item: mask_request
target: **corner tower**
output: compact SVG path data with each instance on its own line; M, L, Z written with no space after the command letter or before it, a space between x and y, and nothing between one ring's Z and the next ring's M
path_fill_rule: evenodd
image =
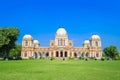
M101 39L99 35L92 35L91 39L90 40L90 47L91 51L90 49L91 53L91 56L99 59L102 57L102 50L101 43Z
M22 42L22 55L21 53L22 58L27 58L32 57L32 51L34 46L33 41L33 37L32 36L27 34L27 35L24 36Z

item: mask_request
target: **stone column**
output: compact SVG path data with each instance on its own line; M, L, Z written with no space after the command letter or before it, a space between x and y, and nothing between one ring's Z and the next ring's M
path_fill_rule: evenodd
M49 57L51 57L51 51L49 51Z
M91 52L89 52L89 57L91 57Z
M100 51L99 53L99 58L101 58L102 57L102 53Z
M93 57L95 57L94 52L91 53L93 53Z
M70 51L67 51L67 55L69 59L70 56Z
M58 56L60 59L61 55L60 57L61 51L58 51Z
M74 52L72 52L72 56L74 59Z
M53 57L56 57L56 53L57 52L53 51Z
M25 52L21 51L21 56L23 59L23 55L24 53Z
M32 56L31 57L35 56L34 55L34 52L32 50Z
M96 52L94 52L94 56L96 57Z

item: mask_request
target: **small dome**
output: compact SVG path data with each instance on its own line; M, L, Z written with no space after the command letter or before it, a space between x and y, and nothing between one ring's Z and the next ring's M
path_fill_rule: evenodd
M33 39L31 35L26 35L22 38L25 39Z
M65 36L67 33L65 29L63 28L59 28L56 33L57 35L61 36Z
M84 43L85 44L89 44L91 42L89 40L85 40Z
M34 44L39 44L39 41L38 40L34 40Z
M100 39L100 36L98 35L92 35L91 39Z

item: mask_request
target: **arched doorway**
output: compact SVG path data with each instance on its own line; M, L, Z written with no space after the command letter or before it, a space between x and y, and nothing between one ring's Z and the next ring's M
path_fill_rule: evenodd
M46 55L46 57L49 57L49 52L47 52Z
M60 52L60 57L63 57L63 51Z
M76 59L77 57L77 53L75 51L74 56Z
M80 56L85 57L84 54L86 53L82 53L82 55Z
M59 57L59 53L60 52L56 51L56 57Z
M68 55L66 50L65 53L65 57L69 56Z
M34 53L34 57L36 60L37 57L37 53L35 51Z
M99 53L98 54L97 52L96 57L99 57Z
M78 58L81 57L81 53L79 51L77 55Z
M88 58L89 57L89 53L86 53L86 57Z

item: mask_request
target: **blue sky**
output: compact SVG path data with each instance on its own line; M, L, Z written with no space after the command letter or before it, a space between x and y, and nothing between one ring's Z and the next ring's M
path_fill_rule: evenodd
M10 26L14 26L19 28L21 32L20 31L20 36L17 42L21 44L22 38L25 34L30 34L35 38L33 39L38 39L40 42L41 46L49 46L49 42L54 39L56 31L59 27L63 27L67 30L69 37L70 40L71 38L74 42L74 45L77 46L82 46L83 41L90 38L92 34L96 34L100 35L102 42L103 48L107 46L113 45L117 46L120 51L120 1L118 0L18 0L1 0L0 3L0 27L2 26L6 26L6 27Z

